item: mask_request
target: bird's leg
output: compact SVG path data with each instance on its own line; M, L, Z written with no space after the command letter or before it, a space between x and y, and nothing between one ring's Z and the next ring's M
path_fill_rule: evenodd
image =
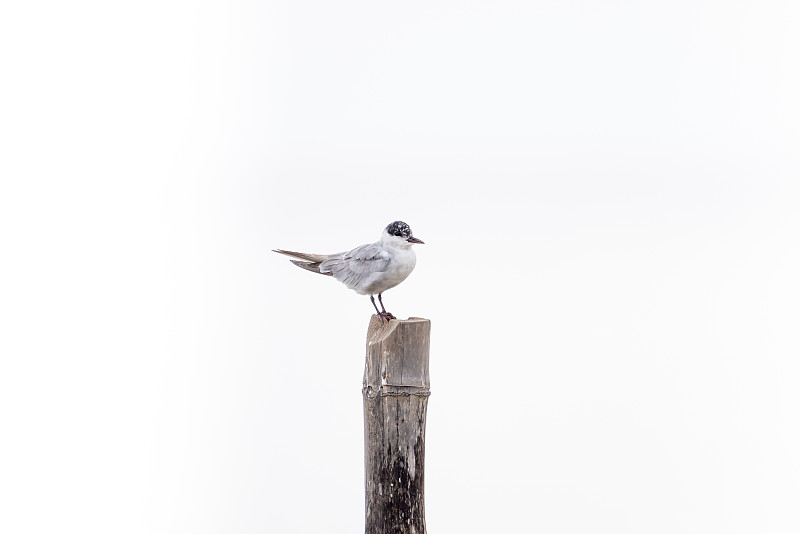
M381 321L382 323L384 319L384 314L379 311L374 299L374 295L370 295L370 299L372 303L375 308L378 315ZM381 301L381 304L383 307L382 303ZM380 300L380 295L379 298Z
M387 320L393 319L397 318L392 314L386 311L384 306L382 302L382 294L378 294L378 299L381 305L381 307L383 311L381 315L387 318Z

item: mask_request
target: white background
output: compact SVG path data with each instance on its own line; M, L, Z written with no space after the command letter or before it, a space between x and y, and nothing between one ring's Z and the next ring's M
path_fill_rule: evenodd
M797 533L800 529L800 245L800 7L793 1L266 2L260 1L12 2L0 7L0 256L0 530L4 533L353 533L363 531L363 447L361 394L365 333L372 308L367 298L292 266L270 248L331 253L376 240L385 224L402 218L421 239L416 272L383 299L394 315L430 317L433 324L426 477L427 524L431 534L503 532L582 533Z

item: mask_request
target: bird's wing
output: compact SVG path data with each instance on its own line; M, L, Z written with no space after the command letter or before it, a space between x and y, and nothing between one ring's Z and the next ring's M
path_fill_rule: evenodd
M347 252L329 255L320 265L320 273L329 273L336 279L342 282L349 287L354 288L373 274L386 271L391 263L391 256L377 243L363 245Z

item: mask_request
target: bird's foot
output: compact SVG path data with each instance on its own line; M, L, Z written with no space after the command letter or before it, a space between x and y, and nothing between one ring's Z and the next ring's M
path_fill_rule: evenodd
M392 314L388 312L384 311L378 314L382 322L383 322L384 318L387 322L390 320L396 320L396 317Z

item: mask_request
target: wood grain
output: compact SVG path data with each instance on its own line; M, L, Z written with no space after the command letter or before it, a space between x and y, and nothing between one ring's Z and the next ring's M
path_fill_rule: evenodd
M365 441L366 534L425 534L424 499L424 461L427 402L430 391L429 364L430 320L417 318L381 322L377 315L373 315L368 328L365 370L362 393L364 405Z

